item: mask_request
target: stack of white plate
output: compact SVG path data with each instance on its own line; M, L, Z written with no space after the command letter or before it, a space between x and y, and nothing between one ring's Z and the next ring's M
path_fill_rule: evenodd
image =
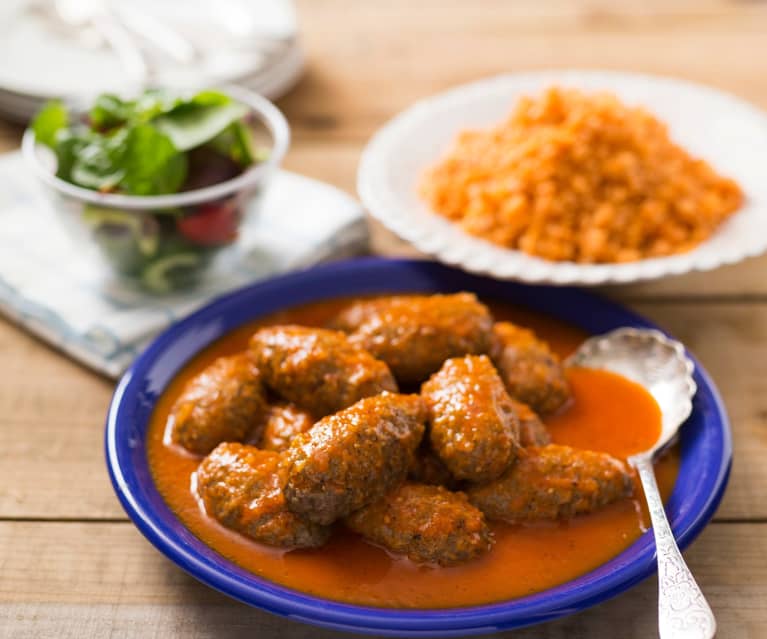
M290 0L218 0L211 2L204 0L3 0L0 4L0 116L25 123L46 100L56 97L85 101L102 92L129 95L145 87L191 88L236 83L273 99L285 93L297 80L303 68L303 55L296 36L295 14Z

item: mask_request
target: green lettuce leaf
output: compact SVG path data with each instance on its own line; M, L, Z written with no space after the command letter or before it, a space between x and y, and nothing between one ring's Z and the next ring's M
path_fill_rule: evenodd
M81 138L83 143L80 147L75 146L76 156L70 172L71 180L78 185L88 188L105 192L113 191L124 177L125 171L122 165L125 145L127 134L125 130L120 130L111 136L101 136L93 134Z
M74 129L68 128L59 130L56 136L54 149L57 160L57 166L56 173L57 177L70 182L74 182L71 175L72 171L80 152L90 142L87 136L87 132L82 132Z
M155 89L147 91L134 102L134 109L133 120L139 122L147 122L160 115L170 112L177 107L185 102L185 99L177 95L162 89Z
M56 136L58 132L66 129L69 119L69 114L67 109L61 101L55 100L47 103L36 116L31 125L37 141L52 148L55 148L56 142Z
M92 127L101 131L108 130L124 124L133 116L135 103L131 101L125 101L113 94L102 94L97 97L95 102L89 113L89 119Z
M32 126L38 140L56 152L58 177L83 187L104 192L119 192L135 195L159 195L179 192L186 182L189 169L188 152L201 146L227 157L243 168L263 158L264 154L255 146L250 128L242 122L249 109L223 93L213 90L200 91L190 98L183 98L166 90L150 90L134 100L125 100L114 94L102 94L95 101L85 122L69 123L69 114L62 102L49 102L35 119Z
M186 151L209 142L233 123L243 118L248 112L248 108L243 104L231 101L217 104L202 104L193 101L178 106L170 112L151 120L154 126L169 137L177 149L181 151Z
M187 156L179 152L169 137L150 124L139 124L132 127L127 136L121 164L124 172L121 183L126 192L135 195L153 195L177 193L186 179L188 164Z
M231 159L241 167L245 168L257 162L264 161L268 156L268 152L256 146L251 129L241 121L236 121L209 142L212 148Z
M70 181L84 187L105 192L118 190L133 195L158 195L178 192L186 178L187 170L187 160L185 155L178 152L168 137L149 124L135 124L129 128L125 127L108 136L92 134L88 137L73 138L67 146L67 157L75 156L68 173ZM61 166L65 169L66 161Z

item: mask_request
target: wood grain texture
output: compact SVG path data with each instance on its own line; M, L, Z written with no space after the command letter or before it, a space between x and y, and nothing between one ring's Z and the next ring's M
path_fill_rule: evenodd
M767 55L758 55L765 50L767 27L767 3L726 0L633 1L618 3L602 0L550 0L546 2L494 0L428 0L416 3L400 0L380 3L339 0L306 0L297 2L308 65L304 79L279 104L289 118L293 131L293 143L285 161L285 167L334 184L350 193L356 193L356 166L363 144L381 124L414 101L458 84L499 73L550 68L603 68L673 75L728 90L767 109ZM668 297L710 295L767 296L767 256L711 273L686 275L627 287L619 294L633 297ZM416 253L374 222L374 248L384 254L411 255ZM16 147L20 136L20 127L0 123L0 150ZM715 56L701 54L716 50Z
M546 0L476 0L390 0L386 2L335 0L299 0L297 4L308 61L307 74L295 90L279 102L293 126L293 144L285 162L286 168L323 180L354 194L358 157L368 137L390 117L416 100L458 84L497 73L550 68L608 68L673 75L723 88L767 109L767 3L732 0ZM153 549L127 521L109 485L102 454L103 421L113 385L0 319L0 638L163 637L279 637L323 639L340 635L283 620L235 603L194 581ZM690 345L720 387L733 424L735 459L730 485L716 520L686 554L719 619L721 637L760 639L767 625L764 598L767 588L767 499L767 323L767 256L715 271L602 290L662 324ZM630 592L585 613L539 627L513 633L514 639L580 639L617 636L633 639L655 636L655 584L651 579ZM374 249L393 256L416 253L373 222ZM17 147L20 127L0 123L0 152Z
M28 638L71 638L112 636L130 638L182 636L188 638L281 637L322 639L341 636L333 632L314 629L278 618L234 602L195 581L154 550L130 524L24 523L0 522L0 548L15 548L3 558L3 579L0 594L0 637ZM762 604L767 585L767 567L762 559L767 552L767 524L712 524L685 554L718 617L721 638L757 639L767 623L767 611ZM631 591L590 611L540 627L502 635L520 639L545 638L549 639L611 637L619 626L621 639L644 639L655 635L655 578L650 579ZM741 566L751 566L748 579L743 579Z
M22 335L19 354L9 358L14 383L0 384L0 418L4 427L0 429L0 517L23 518L121 518L124 514L113 494L105 469L101 445L104 417L112 389L107 382L48 352L47 347ZM700 359L720 388L732 421L735 446L735 462L728 491L717 516L726 519L767 518L767 502L761 496L767 483L767 354L767 303L656 303L636 303L633 307L668 329L687 344ZM18 330L0 323L0 353L9 347ZM42 377L22 375L25 360L45 372Z
M767 501L761 496L767 483L767 465L763 462L767 457L767 309L761 304L747 304L739 305L715 303L686 304L635 304L634 308L658 323L684 342L700 360L718 386L730 417L734 443L734 461L728 491L718 513L717 517L740 519L767 518Z
M675 75L716 85L767 106L767 89L762 81L767 60L753 56L764 45L763 28L767 20L767 7L762 3L704 2L660 2L559 1L540 3L532 1L481 0L474 2L430 0L414 3L401 0L384 3L350 3L344 0L306 0L297 4L310 61L309 72L301 88L282 102L292 117L298 135L363 140L382 120L420 98L454 85L497 73L546 68L609 68ZM700 54L715 48L716 56Z
M767 56L755 56L753 52L763 50L767 28L767 3L718 1L626 2L556 0L552 2L485 0L470 3L438 0L414 3L400 0L372 6L367 3L350 4L342 0L309 0L298 3L310 63L307 75L298 88L280 102L294 126L296 143L286 163L355 193L356 156L353 145L361 146L382 123L417 100L458 84L495 74L524 70L573 67L604 68L666 74L717 86L767 108ZM623 294L635 297L674 297L710 294L734 296L767 295L767 256L711 273L687 275L626 288ZM380 253L413 256L414 250L374 223L374 248ZM332 156L316 148L333 140ZM344 37L332 37L339 32L338 15L343 15ZM716 50L716 56L700 55L707 50ZM338 182L339 163L346 166ZM318 161L305 162L313 154Z
M741 263L705 272L695 272L677 276L668 277L661 280L622 285L601 286L593 289L614 298L625 301L660 300L669 301L706 298L723 298L736 301L745 299L756 300L767 300L767 255L747 260ZM395 257L426 257L416 249L402 241L375 219L369 218L372 238L371 243L373 251L379 254Z

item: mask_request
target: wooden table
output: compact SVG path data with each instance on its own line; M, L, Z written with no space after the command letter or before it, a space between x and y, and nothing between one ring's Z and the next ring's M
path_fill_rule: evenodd
M556 67L605 67L675 75L723 87L767 109L767 3L752 1L695 0L639 2L541 0L437 0L369 2L306 0L297 4L310 66L299 87L279 103L293 125L294 141L286 167L331 182L353 193L358 155L369 134L389 117L421 97L456 84L500 72ZM282 637L323 639L337 634L286 621L234 602L196 582L158 553L127 520L109 485L102 453L103 421L113 384L72 362L9 323L0 321L0 637L58 638L113 637ZM728 492L713 522L685 554L719 618L720 638L757 638L767 636L767 321L767 257L717 271L605 291L667 327L691 346L719 384L733 423L736 457ZM655 636L655 578L613 600L576 616L513 634L515 638L614 637L643 639ZM407 252L396 240L376 228L375 248L388 253ZM19 130L0 124L0 148L11 149L18 143Z

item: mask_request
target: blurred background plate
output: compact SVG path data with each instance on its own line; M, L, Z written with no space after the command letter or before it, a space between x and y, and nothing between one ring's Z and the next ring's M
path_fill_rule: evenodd
M47 99L59 97L85 101L102 92L132 94L144 87L189 88L235 83L271 98L276 98L291 88L301 74L304 58L297 38L294 9L288 0L219 0L215 3L193 0L4 0L0 7L0 114L17 122L26 122Z
M367 209L392 231L422 251L446 263L499 278L560 285L593 285L654 279L696 270L708 270L761 254L767 250L767 182L764 178L767 161L767 115L744 101L715 89L671 78L620 72L571 70L536 72L504 75L465 85L416 103L381 128L364 150L358 173L358 191ZM520 96L538 93L552 85L592 91L607 90L629 104L644 106L668 125L671 138L695 156L702 157L718 171L739 182L747 197L744 206L723 224L711 238L688 253L617 264L584 264L550 261L499 246L464 232L455 224L430 210L417 194L417 183L424 170L438 160L461 129L490 127L505 119Z

